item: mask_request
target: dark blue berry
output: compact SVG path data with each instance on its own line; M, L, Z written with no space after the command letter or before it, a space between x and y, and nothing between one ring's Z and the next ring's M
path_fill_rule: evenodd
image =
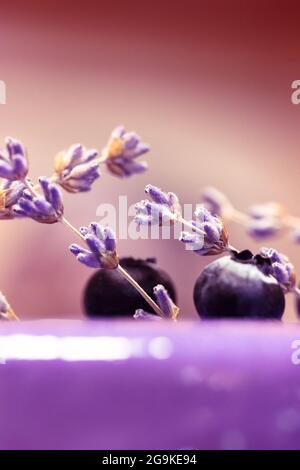
M86 315L90 317L132 317L137 309L142 309L148 312L154 313L151 308L141 296L123 277L117 270L106 270L102 269L93 274L86 285L83 298L84 308ZM153 258L144 260L131 258L120 258L120 265L128 271L129 273L154 300L153 288L158 284L164 285L173 301L176 303L176 291L173 281L167 273L156 266L156 260Z
M203 318L238 318L261 319L280 319L283 314L285 306L285 297L282 289L276 280L268 274L268 265L264 266L264 260L260 257L253 257L252 253L247 250L243 250L245 251L220 258L207 266L201 273L196 282L194 289L194 301L198 314Z

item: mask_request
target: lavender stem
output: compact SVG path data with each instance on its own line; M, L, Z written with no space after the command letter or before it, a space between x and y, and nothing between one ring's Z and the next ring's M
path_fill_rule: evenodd
M193 231L199 233L201 235L205 235L205 232L198 227L194 225L190 222L181 217L177 217L174 219L183 225L189 228Z
M116 268L123 276L140 294L153 309L159 316L165 319L166 318L164 314L157 304L153 300L144 290L130 275L123 267L119 264L117 268ZM61 223L67 227L77 235L80 239L85 240L84 236L81 233L76 227L63 216L60 219ZM28 178L24 179L24 183L28 189L35 197L39 197L39 195L35 188L32 184Z
M123 276L140 294L153 309L159 316L165 319L166 318L163 312L159 307L153 300L142 288L130 275L120 264L116 269L123 275Z

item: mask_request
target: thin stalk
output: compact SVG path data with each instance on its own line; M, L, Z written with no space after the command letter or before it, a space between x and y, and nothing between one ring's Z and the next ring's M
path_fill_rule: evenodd
M123 267L119 264L117 268L116 268L129 283L135 288L146 301L153 309L159 316L165 319L166 318L164 314L157 304L153 301L153 300L142 288L130 275Z
M83 240L85 240L84 237L78 229L72 224L63 216L62 216L60 220L62 224L66 226L71 230L79 237Z
M8 315L8 319L14 321L20 321L19 317L18 317L12 309L11 307L10 307Z
M183 225L200 234L201 235L205 235L205 232L203 230L189 222L183 218L181 217L179 217L175 219Z

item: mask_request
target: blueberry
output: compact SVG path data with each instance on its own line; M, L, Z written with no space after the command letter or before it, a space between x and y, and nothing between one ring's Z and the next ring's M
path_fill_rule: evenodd
M222 257L208 265L201 273L196 282L194 289L194 301L198 314L203 318L238 318L261 319L280 319L283 314L285 306L285 297L282 289L276 280L268 274L268 261L265 265L263 260L259 255L254 258L252 254L248 249L242 252L233 254L229 256Z
M148 312L153 312L151 308L141 296L122 276L117 270L103 270L98 271L91 276L85 288L83 300L85 313L90 317L132 317L137 309L142 309ZM120 265L127 270L130 274L154 300L153 288L158 284L163 284L168 291L173 301L176 303L176 292L174 284L170 277L167 273L156 266L156 260L153 258L144 260L131 258L120 258Z

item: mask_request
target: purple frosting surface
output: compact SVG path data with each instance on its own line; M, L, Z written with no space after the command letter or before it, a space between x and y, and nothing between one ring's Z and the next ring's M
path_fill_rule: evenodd
M104 321L75 321L51 320L0 325L0 449L295 449L300 448L300 365L297 360L300 356L300 329L298 325L246 322L190 322Z

